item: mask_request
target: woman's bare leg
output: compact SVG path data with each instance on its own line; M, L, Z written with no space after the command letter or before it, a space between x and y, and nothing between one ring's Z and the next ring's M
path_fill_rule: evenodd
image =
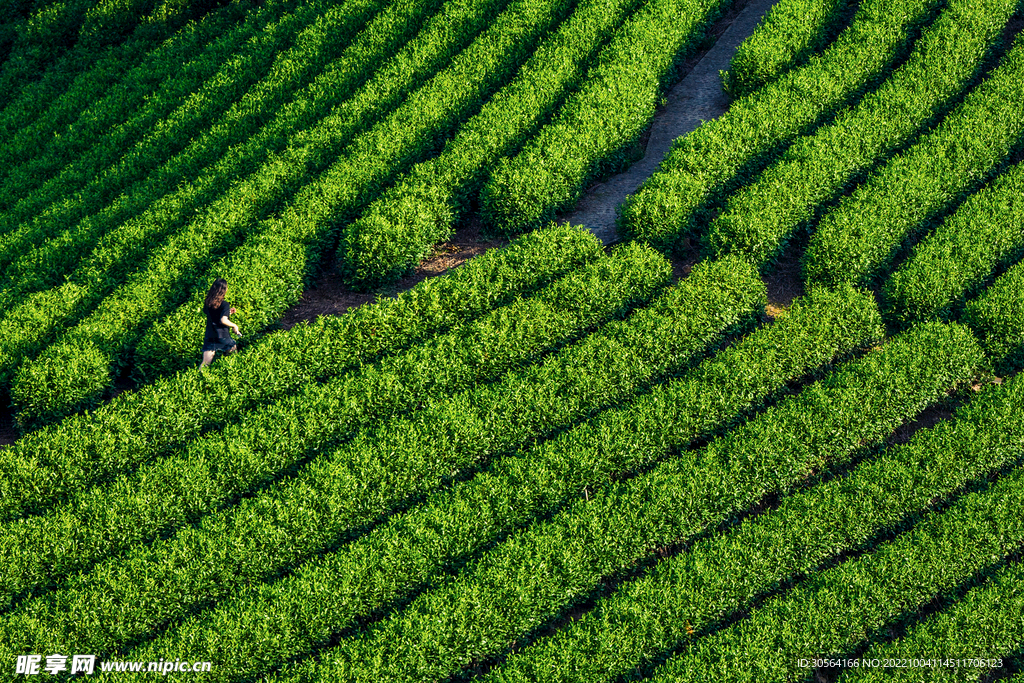
M215 351L204 351L202 359L201 368L209 365L212 361L215 355Z

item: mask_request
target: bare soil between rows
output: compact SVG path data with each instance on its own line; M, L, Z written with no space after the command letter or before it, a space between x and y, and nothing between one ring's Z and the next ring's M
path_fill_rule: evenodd
M14 443L19 436L14 424L13 413L10 407L9 400L6 396L0 396L0 449Z
M359 306L375 301L380 296L391 296L410 289L422 281L444 273L491 249L505 246L509 241L484 234L479 216L475 214L470 216L448 241L434 245L432 255L420 263L414 271L388 288L374 292L358 292L346 284L338 274L332 271L322 273L315 285L304 292L299 302L284 314L281 325L285 330L302 321L312 321L323 315L339 315Z

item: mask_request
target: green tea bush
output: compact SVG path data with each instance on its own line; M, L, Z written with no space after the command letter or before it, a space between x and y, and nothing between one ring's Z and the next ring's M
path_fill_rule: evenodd
M840 113L832 122L795 141L770 167L729 198L721 214L710 223L703 240L710 254L740 252L760 263L775 259L799 228L809 225L827 203L934 123L976 79L984 60L1017 7L1017 0L994 0L983 5L969 0L953 0L916 43L910 57L876 90L864 96L855 106Z
M24 83L37 80L46 67L70 50L75 44L79 30L87 12L97 0L70 0L66 2L46 2L36 5L24 21L19 23L8 58L0 67L0 91L5 99L0 99L0 106L6 104L6 99L17 93Z
M145 104L126 121L101 135L96 143L83 150L73 143L66 157L59 140L55 146L56 153L38 157L13 172L0 187L3 196L22 199L2 213L0 235L0 267L100 209L189 145L195 133L223 115L225 111L266 74L278 51L284 50L306 23L316 18L316 5L309 5L306 11L285 12L289 8L274 4L278 11L267 17L257 13L182 65ZM145 192L150 201L157 197Z
M24 87L17 97L0 111L0 157L18 161L0 170L3 178L22 162L46 150L55 138L67 144L76 144L76 136L66 138L60 134L69 127L86 131L90 137L95 130L109 127L124 120L125 112L142 105L143 99L169 75L217 37L230 31L234 25L243 19L247 4L235 1L204 16L197 16L194 23L185 25L180 16L156 23L153 14L145 16L131 38L96 54L95 62L83 64L83 55L75 55L75 68L55 68L45 71L39 80ZM2 197L0 206L7 208L11 198ZM136 78L140 71L151 76L148 80Z
M231 106L222 118L130 192L118 197L103 209L15 260L5 271L9 282L0 293L0 306L12 306L25 292L61 285L68 273L73 281L109 284L120 283L152 251L217 197L242 180L272 154L286 149L291 138L316 124L339 100L346 100L391 58L399 62L420 40L399 51L400 47L421 28L421 23L436 10L440 0L387 4L379 0L334 6L297 37L297 45L277 56L269 74ZM419 72L431 73L438 65L440 55L417 52ZM321 70L322 62L343 48L342 55ZM372 23L359 30L372 15ZM342 142L348 137L336 131Z
M106 46L120 43L130 37L136 27L152 11L158 0L73 0L63 2L38 2L30 5L14 2L0 6L3 17L0 24L14 28L13 34L7 36L8 45L0 47L0 52L7 50L5 57L12 57L13 68L0 69L0 81L5 85L21 85L17 80L36 80L64 55L86 60L97 57L96 53Z
M792 140L811 131L885 77L897 62L909 52L918 28L933 17L940 4L931 0L864 0L850 24L825 51L811 57L807 65L782 75L778 80L733 103L723 116L703 123L695 131L676 140L659 169L632 195L619 208L618 229L624 238L645 240L661 249L677 249L685 237L698 235L698 227L708 220L708 206L742 184L777 155Z
M999 269L1016 262L1024 253L1024 203L1020 199L1024 192L1024 164L1017 164L998 177L991 185L970 196L958 210L918 244L908 258L884 284L883 291L887 318L899 324L934 318L948 319L960 312L966 299L977 293Z
M24 26L34 4L33 0L5 0L0 6L1 13L0 18L0 63L6 60L13 46Z
M833 39L851 3L847 0L782 0L773 5L760 21L752 34L739 45L730 61L728 70L721 73L724 90L735 98L747 95L763 85L776 79L781 74L805 62L809 56L819 51Z
M133 33L134 28L160 4L160 0L101 0L86 11L79 29L76 44L86 49L97 49L123 42Z
M216 100L225 96L235 99L256 79L262 78L262 65L252 58L252 51L265 52L267 46L285 51L295 32L327 8L308 6L295 13L293 4L278 1L248 15L245 21L205 22L160 46L150 54L133 56L139 63L121 73L118 82L96 92L104 70L117 68L104 59L75 82L77 86L60 98L58 107L50 107L45 115L21 129L5 146L16 162L2 172L6 175L0 185L6 226L28 221L55 201L53 192L116 195L118 190L88 182L95 175L150 146L165 154L187 143L208 124L217 122L223 105ZM180 143L172 137L183 130L190 132ZM125 55L118 67L130 67L132 57ZM229 82L235 82L231 93L224 92ZM133 181L122 182L123 189L131 187Z
M25 23L24 17L12 17L11 19L0 22L0 63L6 61L17 38L19 30Z
M68 357L29 367L20 376L21 384L11 392L11 399L24 407L30 412L45 414L61 408L60 397L67 393L78 393L87 390L98 382L106 381L109 374L109 363L105 356L94 347L87 345L76 349ZM22 388L40 384L47 384L53 387L54 393L22 391Z
M237 285L232 290L231 299L244 314L238 320L249 329L260 330L277 320L310 282L337 238L340 227L353 219L410 164L435 154L440 141L450 134L517 70L539 41L570 9L564 0L517 0L472 44L421 89L411 94L396 110L359 136L333 166L299 192L280 217L266 221L258 235L212 267L208 277L220 276ZM146 378L184 367L195 353L194 331L201 321L198 310L202 295L196 286L189 301L156 324L136 353L136 369Z
M967 304L962 318L977 334L999 373L1006 374L1020 370L1024 365L1024 263L1018 263L996 279L993 284L978 297Z
M931 228L931 220L958 199L973 192L997 171L1024 139L1024 41L1018 38L1014 47L1005 55L1000 64L936 128L875 172L837 207L822 218L810 240L804 258L804 277L810 286L828 286L845 280L863 287L889 271L907 243Z
M72 318L85 315L92 308L91 289L74 282L69 282L61 287L31 294L17 306L0 314L0 365L0 382L8 386L18 364L35 353L59 332L64 316Z

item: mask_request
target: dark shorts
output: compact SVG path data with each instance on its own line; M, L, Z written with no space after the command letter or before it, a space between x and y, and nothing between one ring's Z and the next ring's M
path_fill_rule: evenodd
M205 341L202 347L202 352L213 351L217 351L228 352L236 345L236 341L229 336L225 338L221 338L216 341L211 342Z

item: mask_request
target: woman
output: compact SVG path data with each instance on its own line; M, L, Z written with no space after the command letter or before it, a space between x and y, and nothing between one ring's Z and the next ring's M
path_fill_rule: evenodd
M203 308L207 319L203 346L202 351L203 356L200 368L204 368L210 364L218 350L233 353L237 348L235 340L230 335L229 328L234 330L235 334L241 337L239 327L227 317L235 313L236 309L229 306L225 299L227 288L227 282L221 278L217 278L211 287L206 296Z

